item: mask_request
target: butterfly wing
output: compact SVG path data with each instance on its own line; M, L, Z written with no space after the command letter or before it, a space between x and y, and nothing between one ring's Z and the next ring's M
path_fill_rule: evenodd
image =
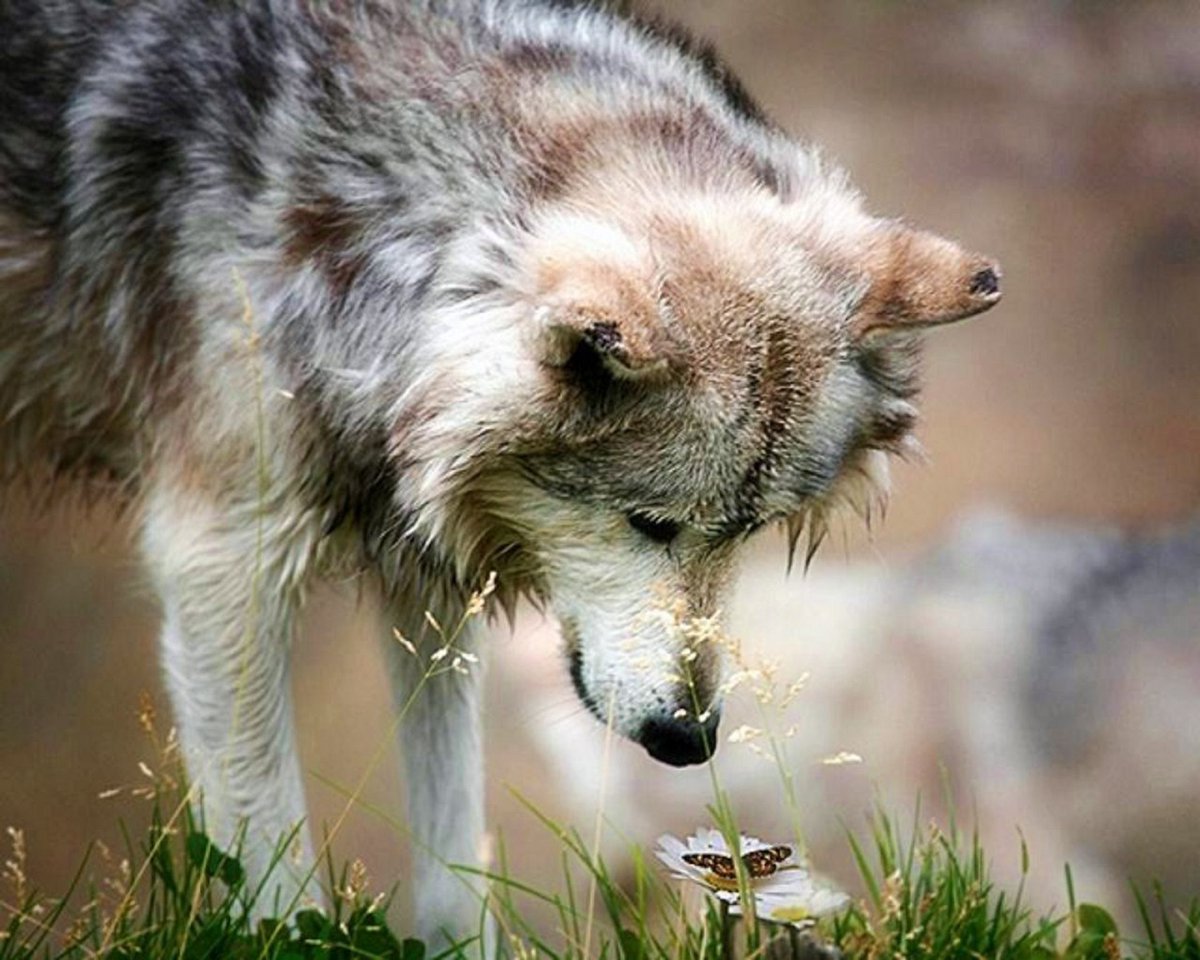
M686 863L707 870L719 878L727 880L736 879L736 867L732 858L726 855L717 853L684 853L681 859Z
M761 879L771 876L778 871L779 865L790 857L793 849L785 845L777 845L771 847L754 850L742 855L743 862L751 878L756 879Z

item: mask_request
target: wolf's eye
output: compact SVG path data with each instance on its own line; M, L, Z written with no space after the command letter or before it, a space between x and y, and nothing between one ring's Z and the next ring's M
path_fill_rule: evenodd
M641 513L631 513L626 516L630 526L654 542L662 544L667 544L674 540L679 533L680 527L677 523L667 520L660 520Z

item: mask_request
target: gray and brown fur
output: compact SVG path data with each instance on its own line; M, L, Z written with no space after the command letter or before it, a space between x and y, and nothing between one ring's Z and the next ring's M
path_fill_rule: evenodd
M236 0L9 0L0 14L0 470L7 479L41 471L114 488L142 509L146 560L165 607L165 665L191 767L218 835L248 819L252 837L276 835L304 816L291 730L286 648L305 584L330 570L369 569L381 585L390 620L415 637L426 606L447 619L491 569L506 603L523 591L547 601L563 622L579 692L600 716L668 762L692 762L707 754L714 727L675 717L688 691L631 667L634 652L672 663L679 652L653 613L655 592L678 599L689 618L717 616L739 542L776 520L818 537L827 507L856 496L856 477L878 483L883 455L912 445L916 331L985 310L999 298L996 266L946 241L867 214L842 173L772 124L710 52L663 30L584 5L543 0ZM471 861L481 822L475 680L435 684L405 732L411 814L431 878L440 859ZM455 879L416 884L421 930L459 929L474 910ZM719 657L703 657L695 680L707 700L717 688ZM414 681L402 657L392 664L400 701ZM262 842L253 842L250 868L264 869Z

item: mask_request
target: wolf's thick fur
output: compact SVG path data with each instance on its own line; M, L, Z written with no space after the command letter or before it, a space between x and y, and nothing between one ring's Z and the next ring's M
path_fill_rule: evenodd
M709 650L688 668L712 719L700 725L679 674L679 639L655 608L672 605L687 618L716 615L738 543L775 519L819 538L824 509L854 495L856 477L878 482L885 452L904 449L915 415L914 330L981 311L999 299L995 267L948 242L866 214L842 174L773 126L713 57L672 34L581 5L543 0L233 0L9 0L0 12L0 469L9 477L39 469L113 487L140 506L145 556L163 603L165 668L189 764L211 827L224 842L246 821L248 868L261 875L275 841L305 817L287 682L289 639L307 581L336 569L370 570L381 586L390 622L416 638L425 608L449 621L488 570L497 570L503 601L523 591L546 600L560 617L579 694L595 713L669 763L701 760L714 732L720 659ZM476 895L437 862L473 862L482 825L477 678L450 673L423 689L403 725L411 822L420 847L417 910L422 932L471 927ZM414 660L389 646L398 700L405 700L419 677ZM282 877L275 891L287 905L299 881ZM302 829L296 876L312 854Z

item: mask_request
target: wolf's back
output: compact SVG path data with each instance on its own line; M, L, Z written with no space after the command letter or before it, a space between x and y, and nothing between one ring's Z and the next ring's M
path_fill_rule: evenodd
M194 294L180 274L201 272L206 264L183 255L185 224L199 220L212 225L206 236L210 248L230 248L238 210L261 185L260 121L273 96L273 65L282 59L278 34L294 3L217 4L201 0L0 0L0 480L33 463L48 462L55 471L128 477L134 465L130 436L185 366Z
M113 0L5 0L0 5L0 207L38 227L48 227L58 218L64 182L64 153L66 146L66 115L69 102L117 7Z
M105 450L116 404L108 401L111 367L98 349L81 350L64 312L56 309L61 263L68 254L71 133L71 113L83 85L123 12L135 5L117 0L0 0L0 481L13 478L35 463L47 463L54 470L113 475L116 471Z

